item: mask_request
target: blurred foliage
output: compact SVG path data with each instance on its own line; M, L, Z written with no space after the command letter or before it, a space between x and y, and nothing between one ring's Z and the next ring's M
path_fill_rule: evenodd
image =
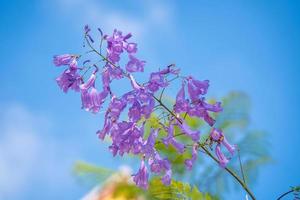
M91 185L95 185L105 181L111 174L115 173L115 171L102 167L93 165L83 161L77 161L74 165L73 169L73 173L80 182Z
M270 151L270 144L268 140L268 136L267 132L251 129L250 124L250 99L246 94L239 92L233 92L225 96L222 102L224 111L216 115L215 114L216 123L216 127L223 130L230 143L237 144L245 176L245 180L248 185L254 183L261 167L272 162ZM202 191L206 191L221 196L225 193L233 189L240 189L240 186L233 181L232 177L227 174L222 168L216 167L214 162L202 157L200 153L198 161L191 175L193 179L192 183L197 184ZM242 177L238 157L239 159L238 153L230 160L229 167L233 169ZM201 130L205 129L201 125L196 127Z
M188 184L173 180L171 186L164 186L159 179L155 178L151 179L148 191L144 191L138 188L133 184L128 184L128 182L120 182L115 186L114 195L122 195L129 199L141 195L148 199L217 199L215 197L199 192L198 188L201 190L222 198L223 194L236 189L240 190L240 186L220 167L217 166L215 162L208 158L204 154L200 153L192 171L186 171L184 164L184 160L191 157L191 148L188 148L183 154L179 154L171 144L168 148L159 141L155 147L163 157L168 157L172 164L173 178L180 180L187 180L193 187ZM230 142L238 145L241 161L247 184L253 184L261 167L272 162L269 150L268 134L263 131L254 130L250 126L250 99L246 94L239 92L232 92L224 97L222 101L223 108L223 112L214 115L216 122L215 127L222 129ZM77 176L91 180L96 184L103 182L108 177L116 172L87 164L87 163L80 162L75 165L75 171ZM156 112L146 121L144 129L144 137L147 138L150 132L151 127L160 128L158 138L162 138L167 135L166 131L162 129L162 121L160 117L165 114L162 112ZM182 116L192 128L201 130L202 140L206 139L210 131L210 127L205 124L201 119L188 116L183 114ZM242 177L237 153L231 160L229 166ZM193 144L189 137L182 135L175 138L187 144ZM180 134L180 131L176 126L174 135ZM216 102L212 98L211 103ZM170 100L169 104L172 104Z
M166 186L162 184L161 180L157 178L153 178L150 182L148 193L151 198L149 199L166 199L179 200L183 199L198 200L217 200L217 198L212 196L207 193L201 193L196 186L191 187L191 185L187 183L185 183L178 181L172 180L172 181L170 186Z
M102 188L98 192L97 199L126 199L153 200L214 200L218 200L218 198L212 196L207 193L201 193L196 186L191 186L190 184L181 182L180 181L172 180L169 186L164 185L159 178L153 177L149 182L149 186L148 190L144 190L138 187L134 184L130 178L130 174L125 172L119 171L113 171L104 168L98 167L88 163L80 161L75 164L74 170L75 174L90 181L91 175L101 178L98 183L103 183ZM108 177L105 179L101 179L105 177Z
M269 150L270 144L268 140L268 134L263 131L252 129L250 125L250 108L251 102L249 97L245 94L241 92L231 92L222 99L223 112L214 114L216 121L215 127L219 128L223 130L230 143L238 145L240 155L246 183L252 185L255 181L261 167L272 162L272 159ZM183 154L179 155L175 148L171 146L167 147L161 143L160 143L155 146L161 154L169 158L173 167L173 174L180 179L186 179L190 182L198 186L202 191L206 191L221 196L225 193L233 189L240 189L238 184L221 168L217 166L212 160L200 153L192 172L187 172L184 165L184 160L191 157L191 149L189 149ZM204 140L207 138L211 128L205 124L202 119L182 114L182 116L191 128L201 130L202 135L201 139ZM241 176L240 165L239 167L238 153L230 161L229 166ZM147 123L147 131L149 132L151 126L159 127L159 117L154 115ZM183 135L175 138L186 143L193 143L190 139ZM164 131L160 131L159 137L164 137L168 134ZM180 130L175 127L175 135L180 134ZM165 99L166 103L172 105L172 100ZM215 103L215 99L212 99L208 102Z

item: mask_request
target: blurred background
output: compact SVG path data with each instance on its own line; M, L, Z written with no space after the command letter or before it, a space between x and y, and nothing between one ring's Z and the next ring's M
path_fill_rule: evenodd
M225 118L234 124L240 134L245 134L245 141L249 141L244 152L269 158L254 166L250 177L256 177L250 184L258 199L274 199L287 190L300 183L300 159L299 108L297 104L300 100L299 58L300 46L300 1L281 1L203 1L146 1L54 0L38 0L21 1L0 1L0 56L1 60L0 101L0 199L80 199L96 185L83 183L74 172L74 163L78 160L83 160L105 168L116 170L121 166L127 165L135 169L139 167L133 157L113 158L107 148L109 144L98 141L95 131L102 127L103 114L93 115L80 109L81 103L78 95L71 92L66 95L60 91L55 82L55 78L60 72L52 65L52 56L57 54L82 52L83 26L88 23L92 28L100 27L108 34L115 28L132 33L139 46L139 56L148 62L144 70L148 73L173 62L181 68L183 74L191 74L199 79L209 79L211 84L208 97L226 100L232 98L239 103L229 105L221 121ZM246 195L239 186L228 191L224 183L216 190L217 176L209 177L217 172L203 172L201 163L198 164L199 172L186 172L185 177L186 181L198 185L200 189L221 195L223 199L243 199ZM247 133L253 135L263 132L262 136L246 139ZM195 180L190 180L191 173L197 174ZM208 186L204 180L214 183ZM234 113L235 118L226 118Z

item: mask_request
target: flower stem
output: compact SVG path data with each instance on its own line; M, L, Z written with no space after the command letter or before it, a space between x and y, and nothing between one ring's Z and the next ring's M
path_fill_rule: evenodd
M223 168L232 176L234 177L243 188L249 195L252 199L252 200L256 200L255 196L253 194L247 186L243 181L243 180L240 179L237 174L227 167ZM219 163L218 159L214 156L211 153L204 145L199 143L200 148L202 148L207 155L212 158L215 162Z
M164 105L162 101L153 95L153 98L165 109L174 117L176 118L174 119L177 119L181 124L182 122L169 108L165 105Z
M279 200L283 198L285 196L293 192L294 192L293 188L292 190L290 190L282 194L277 200Z

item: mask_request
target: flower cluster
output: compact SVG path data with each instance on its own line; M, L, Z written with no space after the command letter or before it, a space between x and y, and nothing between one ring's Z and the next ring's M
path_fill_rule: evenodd
M129 41L132 36L131 34L123 35L121 31L114 30L111 36L103 35L101 29L100 47L99 52L92 44L97 41L92 38L90 34L91 29L87 26L85 28L85 42L90 49L89 53L93 52L98 55L103 63L101 69L97 63L88 66L84 65L91 62L85 59L79 67L78 61L84 56L80 55L67 54L55 56L53 61L56 66L68 66L56 80L60 88L66 93L70 89L81 93L82 108L93 113L98 113L103 106L104 108L104 102L108 100L108 104L105 113L103 128L97 131L98 136L102 141L107 137L111 138L112 142L109 148L113 155L135 154L141 156L141 163L140 168L137 173L133 175L134 182L139 186L146 189L148 185L149 171L162 176L162 182L167 185L171 184L172 168L170 160L162 155L156 148L156 144L160 142L167 147L171 145L177 150L178 154L182 154L186 151L189 151L188 146L192 147L191 152L191 158L185 160L184 163L187 169L192 169L193 164L197 158L198 149L200 144L200 131L192 129L185 121L185 116L191 116L203 119L209 126L213 127L215 122L211 115L212 111L216 113L222 111L221 102L210 104L204 99L210 84L208 80L200 81L191 76L185 77L179 76L179 69L174 65L170 65L163 69L150 74L148 81L142 84L138 83L132 73L144 71L145 61L138 59L136 55L138 51L137 44ZM166 107L156 93L163 91L168 87L171 82L169 77L181 78L182 85L176 96L176 101L172 109ZM233 154L235 148L229 144L220 130L213 128L210 136L210 142L216 144L215 150L221 166L225 166L228 160L219 148L223 145ZM167 121L159 122L160 126L156 127L151 127L150 134L145 134L144 128L145 124L159 106L167 113ZM126 92L120 96L117 96L112 89L111 84L113 81L120 79L128 79L133 89ZM187 145L182 141L177 139L175 133L175 127L180 130L182 136L189 138L194 143ZM106 52L102 55L102 41L106 42ZM120 63L123 59L125 55L128 61L122 67ZM102 86L100 89L96 87L96 82L99 78ZM122 119L121 114L127 112L127 116L126 120ZM158 137L160 132L167 133L162 138ZM84 78L85 74L90 74L89 78Z

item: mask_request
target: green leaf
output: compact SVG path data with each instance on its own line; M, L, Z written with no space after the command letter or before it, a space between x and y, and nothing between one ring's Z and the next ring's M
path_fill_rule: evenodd
M97 166L83 161L78 161L74 163L73 171L74 175L80 180L84 182L93 184L97 184L104 181L107 178L112 175L115 171L102 167Z
M201 193L196 186L191 187L191 185L187 183L179 182L181 181L172 180L170 186L166 186L162 184L161 180L157 178L153 178L150 182L149 189L148 191L150 196L155 199L176 199L197 200L213 200L218 198L214 197L207 193Z

